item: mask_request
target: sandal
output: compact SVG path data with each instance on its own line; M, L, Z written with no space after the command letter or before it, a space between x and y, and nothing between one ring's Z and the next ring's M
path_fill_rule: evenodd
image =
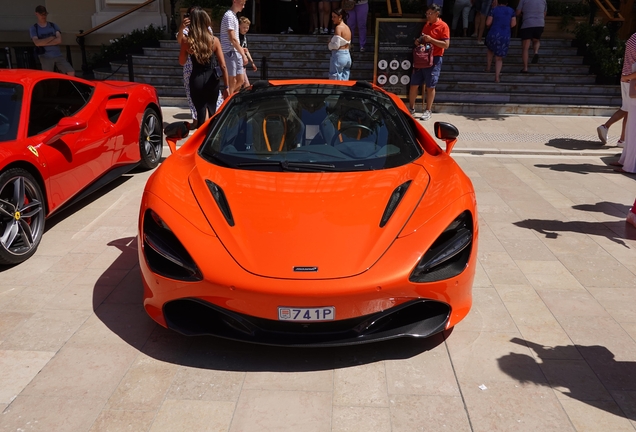
M528 73L528 71L526 70L522 70L524 69L520 70L520 73Z

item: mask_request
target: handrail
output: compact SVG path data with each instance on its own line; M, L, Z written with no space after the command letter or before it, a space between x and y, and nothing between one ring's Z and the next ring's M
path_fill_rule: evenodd
M157 0L146 0L145 2L137 5L113 18L110 19L96 26L85 32L82 30L76 34L76 41L80 47L82 58L82 70L84 74L92 73L88 65L85 47L85 37L90 34L138 10L156 1ZM174 5L174 0L171 0L171 5Z
M148 0L143 3L138 5L137 5L115 17L108 20L100 24L85 32L80 30L80 33L76 34L76 37L84 37L112 23L148 5L157 0Z
M624 18L611 2L610 0L594 0L594 2L597 6L603 13L608 20L614 22L624 22L625 20Z

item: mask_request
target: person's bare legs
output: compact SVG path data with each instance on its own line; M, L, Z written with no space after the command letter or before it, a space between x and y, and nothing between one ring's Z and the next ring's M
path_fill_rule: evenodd
M315 32L318 27L317 4L316 2L311 2L309 3L310 9L310 31L311 33Z
M318 3L319 11L320 27L324 29L328 29L329 25L330 17L330 11L331 7L330 2L326 1L322 1Z
M489 48L487 51L487 59L486 72L490 72L491 71L491 67L492 61L494 54Z
M533 39L533 45L534 55L537 55L540 47L540 40L538 39Z
M620 109L618 109L604 124L604 126L608 129L615 123L622 119L623 121L622 131L621 135L621 139L625 138L624 137L624 134L627 116L627 112L624 111Z
M417 96L418 95L420 86L411 85L409 89L409 109L414 110L415 108L415 104Z
M426 91L426 110L433 112L432 111L432 107L433 101L435 97L435 88L428 88L427 86Z
M502 67L503 62L503 58L498 56L495 56L495 82L498 83L500 82L500 75Z
M528 71L528 52L531 40L527 39L522 41L522 53L523 71Z
M229 76L229 80L228 89L229 93L231 94L240 90L243 84L243 75L241 74L242 75L233 76Z
M480 12L479 16L481 17L477 34L477 42L481 44L482 43L483 43L482 37L484 32L486 20L486 17L482 16Z

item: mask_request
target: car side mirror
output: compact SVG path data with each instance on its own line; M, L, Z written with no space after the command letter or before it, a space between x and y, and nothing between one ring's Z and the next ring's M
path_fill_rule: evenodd
M87 129L87 124L86 120L70 117L63 117L52 129L43 141L44 145L48 145L52 144L58 140L63 136L67 134L81 131Z
M450 154L453 148L457 141L457 137L459 136L459 130L453 125L449 123L443 122L434 122L434 128L435 136L440 139L446 142L446 153Z
M169 147L172 154L176 151L176 141L184 138L188 136L189 132L189 126L190 126L188 122L174 122L167 125L164 129L164 133Z

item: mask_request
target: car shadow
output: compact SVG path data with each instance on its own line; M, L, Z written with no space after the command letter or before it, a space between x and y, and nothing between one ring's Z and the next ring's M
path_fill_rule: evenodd
M109 242L109 246L118 248L122 253L99 278L93 289L93 309L97 317L114 333L127 343L147 355L158 360L191 367L228 371L250 371L295 372L329 370L393 359L406 359L436 348L450 335L453 329L424 339L406 338L352 346L336 347L298 348L260 345L228 340L210 336L186 336L159 326L146 313L142 305L143 287L138 263L131 266L132 261L137 259L137 237L126 237ZM123 278L120 271L129 267L129 271ZM114 277L122 280L113 285Z
M636 399L634 395L636 388L636 362L617 361L613 353L603 346L570 345L549 347L519 338L513 338L510 342L526 346L534 351L538 359L529 355L512 352L497 359L500 370L521 383L530 383L551 388L566 396L615 415L621 416L629 420L636 421ZM538 366L542 373L537 373Z

